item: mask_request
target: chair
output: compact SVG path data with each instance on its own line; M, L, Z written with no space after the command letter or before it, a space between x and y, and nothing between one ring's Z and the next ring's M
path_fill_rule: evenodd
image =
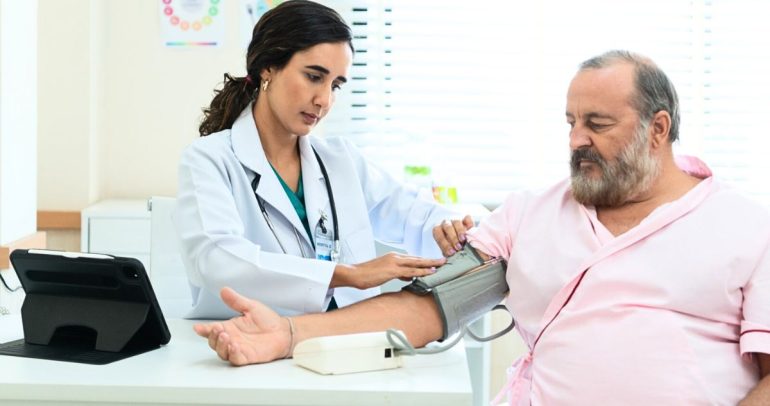
M178 240L171 217L176 198L153 196L148 200L148 209L151 213L150 270L150 279L155 293L165 317L170 318L181 318L192 308L192 298L184 265L181 258Z

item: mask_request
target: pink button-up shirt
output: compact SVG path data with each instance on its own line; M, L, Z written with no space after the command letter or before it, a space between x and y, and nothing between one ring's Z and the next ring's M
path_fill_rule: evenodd
M511 404L555 405L632 405L737 404L758 381L758 370L749 353L770 353L770 212L716 181L700 160L677 160L682 168L705 179L679 200L658 207L636 227L615 238L597 218L595 208L579 205L571 196L568 180L538 195L514 194L468 235L472 245L490 255L508 258L507 281L511 291L505 303L516 321L518 330L530 350L510 368L506 391Z

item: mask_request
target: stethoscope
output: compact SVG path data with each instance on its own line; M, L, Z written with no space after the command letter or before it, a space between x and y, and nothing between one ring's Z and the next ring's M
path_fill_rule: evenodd
M332 217L333 235L333 246L330 254L332 262L339 262L340 246L338 220L334 198L328 174L324 165L320 157L315 149L311 147L321 170L330 203ZM277 234L273 224L266 210L263 199L257 194L257 189L261 176L257 173L251 185L262 214L268 226L275 238L284 254L289 254ZM308 258L296 228L292 227L303 257ZM325 234L326 230L324 223L326 217L322 215L320 221L320 226Z

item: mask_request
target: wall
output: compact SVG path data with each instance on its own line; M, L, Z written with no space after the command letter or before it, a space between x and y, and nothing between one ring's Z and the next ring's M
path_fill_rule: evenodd
M37 198L35 186L37 177L36 169L37 95L36 70L37 72L36 23L37 4L35 1L1 0L0 5L0 245L5 245L30 235L36 231L36 222L35 203Z
M40 0L39 25L40 72L39 77L39 133L38 170L41 174L38 183L38 209L43 210L79 210L98 200L106 198L144 198L154 195L176 195L176 167L181 149L196 138L201 109L210 102L213 88L218 85L226 71L242 75L246 51L240 47L239 27L235 19L239 1L223 2L223 14L231 19L226 27L225 46L209 49L168 49L161 44L158 4L154 1Z
M89 2L74 0L41 0L38 15L39 34L38 43L39 52L38 91L39 130L38 165L38 208L42 210L78 210L89 202L89 174L96 170L88 158L90 140L92 135L89 129L89 108L91 83L90 50Z
M106 197L141 197L157 194L176 194L176 169L179 153L183 147L196 138L201 108L210 102L213 90L226 70L242 74L245 70L245 51L239 46L237 21L229 20L226 45L219 49L170 49L162 47L159 37L159 13L156 2L107 2L105 13L108 28L105 38L107 45L104 56L105 123L103 127L106 156L111 157L103 166L102 190ZM235 17L238 1L222 2L227 9L222 14L227 17Z
M36 243L39 239L35 236L36 226L36 184L37 84L36 80L37 64L37 2L24 0L0 0L0 263L0 272L11 289L20 286L13 271L7 268L7 253L18 244L26 244L30 238ZM23 299L23 291L19 290L13 293L0 286L0 313L17 312Z

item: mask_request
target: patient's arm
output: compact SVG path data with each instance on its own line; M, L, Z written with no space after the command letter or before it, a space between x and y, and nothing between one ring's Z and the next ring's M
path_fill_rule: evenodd
M241 296L231 289L225 287L220 294L226 304L244 315L222 322L196 324L194 328L197 334L208 339L209 346L217 352L218 356L234 365L242 365L268 362L288 356L298 342L313 337L385 330L393 327L405 332L410 342L418 348L441 337L443 332L442 321L432 296L419 296L406 292L388 293L330 312L292 317L294 328L294 337L292 342L288 320L261 303Z

